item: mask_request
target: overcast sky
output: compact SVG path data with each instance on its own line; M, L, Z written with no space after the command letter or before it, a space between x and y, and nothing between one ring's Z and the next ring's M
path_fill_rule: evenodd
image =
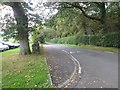
M57 13L57 10L55 9L55 10L52 10L52 13L50 13L51 12L50 9L46 9L43 5L43 4L39 4L39 7L37 7L37 4L40 3L39 0L30 0L30 2L32 2L34 4L30 5L31 7L34 8L34 11L29 11L29 13L37 14L40 15L41 18L43 18L44 17L45 19L48 19L51 16ZM4 23L4 21L5 19L3 19L6 14L10 14L12 17L14 17L13 11L11 7L5 5L0 5L0 12L1 14L0 14L0 29L4 27L2 27L2 23ZM26 2L29 2L28 0L26 0ZM6 18L7 19L7 18ZM1 31L1 30L0 30ZM0 33L1 33L1 32Z

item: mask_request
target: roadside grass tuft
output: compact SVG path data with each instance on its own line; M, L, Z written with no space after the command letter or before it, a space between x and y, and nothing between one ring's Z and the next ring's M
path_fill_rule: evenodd
M2 55L2 88L52 88L52 84L51 86L50 81L48 74L49 74L48 65L47 67L45 56L44 57L43 53L40 55L34 55L34 54L23 56L19 56L19 49L17 48L18 49L9 50L1 53Z

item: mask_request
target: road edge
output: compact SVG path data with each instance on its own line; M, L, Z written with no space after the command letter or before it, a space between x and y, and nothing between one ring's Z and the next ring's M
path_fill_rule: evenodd
M49 74L48 75L51 86L53 86L52 78L51 78L49 66L48 67ZM46 65L48 65L47 60L47 58L45 56Z
M75 79L75 78L78 73L80 78L80 74L83 72L81 72L81 68L80 64L76 58L65 50L61 50L72 58L69 58L74 62L75 66L74 70L70 77L70 78L63 82L63 84L59 84L58 87L59 88L67 88L69 86L73 79ZM77 72L77 67L79 70Z

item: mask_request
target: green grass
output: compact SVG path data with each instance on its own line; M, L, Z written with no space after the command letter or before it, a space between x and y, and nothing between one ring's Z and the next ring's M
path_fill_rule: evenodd
M109 52L118 53L118 50L120 49L116 48L108 47L103 47L90 45L79 45L81 46L77 45L67 44L63 44L66 46L71 46L77 48L83 48L93 50L104 52Z
M1 53L2 55L2 88L52 88L52 85L50 83L48 66L47 66L45 57L42 53L42 55L33 55L33 54L25 56L21 56L17 55L19 54L19 49L12 49L14 50L9 50Z

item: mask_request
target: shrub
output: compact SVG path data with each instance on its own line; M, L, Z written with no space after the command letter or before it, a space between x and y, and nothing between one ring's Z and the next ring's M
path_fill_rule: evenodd
M82 36L77 36L76 38L76 42L79 46L79 44L84 44L85 45L89 44L89 37L86 35Z
M75 36L71 36L71 37L57 38L55 38L50 41L54 43L67 44L76 44L76 37Z
M68 37L58 38L52 39L51 42L63 44L72 44L81 45L79 44L90 45L88 44L98 46L109 47L113 47L120 48L120 44L119 40L120 34L119 32L112 32L114 33L110 33L103 35L95 35L87 36L89 35L75 36Z
M101 42L101 46L106 47L115 47L120 48L120 42L119 41L120 33L113 32L115 33L110 33L103 36L102 35Z
M40 44L41 43L45 43L45 39L44 36L43 36L39 37Z
M81 44L88 45L88 44L98 46L109 47L113 47L120 48L120 44L119 40L120 34L119 32L113 32L115 33L110 33L103 35L97 35L85 36L87 35L81 36L77 36L76 40L77 42L77 44ZM90 43L89 41L90 39Z
M90 44L93 45L100 46L100 40L102 36L100 35L96 36L98 35L94 35L90 36Z

